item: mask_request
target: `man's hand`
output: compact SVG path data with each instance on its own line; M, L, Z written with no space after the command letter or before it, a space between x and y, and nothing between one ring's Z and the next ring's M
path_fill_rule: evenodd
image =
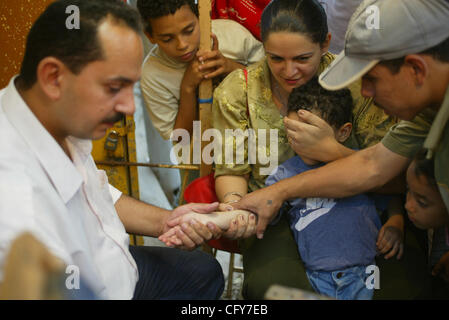
M275 187L269 186L247 194L238 202L233 204L234 209L239 210L245 210L250 211L256 214L258 219L256 229L257 238L262 239L265 230L270 221L274 218L279 211L281 207L284 200L281 195Z
M379 232L377 242L376 241L377 248L380 254L385 254L384 258L388 259L397 255L398 260L402 257L404 248L403 240L404 230L403 224L404 224L402 215L394 215L384 224Z
M309 111L303 110L298 110L298 116L301 121L292 120L287 117L284 118L284 123L288 138L289 143L292 148L298 155L313 159L319 160L323 162L329 162L339 158L339 153L340 145L335 138L334 131L330 125L319 117Z
M443 279L447 282L449 282L449 252L446 252L440 259L438 263L435 266L432 271L432 275L436 277L439 273Z
M216 239L220 237L222 233L221 229L216 226L212 223L208 223L207 227L193 219L190 223L181 222L182 215L192 212L203 214L210 213L217 210L219 203L203 204L190 203L179 207L172 211L171 215L167 217L163 228L162 235L158 238L169 246L175 246L185 250L193 250L198 246L211 239Z

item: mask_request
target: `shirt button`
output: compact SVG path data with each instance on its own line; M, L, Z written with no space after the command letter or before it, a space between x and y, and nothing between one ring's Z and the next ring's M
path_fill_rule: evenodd
M343 275L343 273L342 272L338 272L336 276L339 280Z

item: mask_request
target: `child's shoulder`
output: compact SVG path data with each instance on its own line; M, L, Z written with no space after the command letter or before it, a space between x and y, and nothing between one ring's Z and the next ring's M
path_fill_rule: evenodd
M251 33L244 26L235 21L231 19L216 19L212 20L212 30L215 34L215 31L223 30L227 32L234 31L236 31L246 33Z

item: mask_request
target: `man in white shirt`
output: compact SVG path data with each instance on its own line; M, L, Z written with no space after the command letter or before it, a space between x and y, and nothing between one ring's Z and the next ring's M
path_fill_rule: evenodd
M0 91L0 146L3 151L0 155L0 283L5 258L12 241L23 232L29 231L67 265L78 269L80 276L97 297L110 299L214 299L220 296L224 285L222 271L216 260L200 251L189 252L168 248L130 247L127 232L157 237L169 229L169 220L192 210L207 213L217 209L218 204L204 205L190 205L177 208L173 212L152 206L128 197L109 185L105 172L97 169L91 155L91 139L100 139L117 120L134 113L133 85L140 77L143 58L141 36L142 29L138 13L119 0L61 0L52 3L38 19L29 33L20 75L13 78L7 87ZM206 240L220 235L217 227L192 223L177 231L185 249L192 249ZM70 6L79 8L79 28L71 28L67 22L70 16L65 10Z

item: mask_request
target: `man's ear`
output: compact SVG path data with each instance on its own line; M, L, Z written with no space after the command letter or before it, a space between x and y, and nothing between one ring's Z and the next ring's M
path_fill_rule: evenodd
M49 99L53 100L57 100L61 97L62 91L62 81L64 77L68 70L64 64L58 59L53 57L46 57L39 62L37 69L37 81L42 91L47 95Z
M341 143L345 142L349 137L351 133L352 129L352 123L348 122L347 122L338 129L336 133L336 139Z
M429 67L425 59L421 55L417 54L413 54L411 55L407 55L405 58L405 64L409 66L410 73L416 86L421 86L427 76L429 71Z

